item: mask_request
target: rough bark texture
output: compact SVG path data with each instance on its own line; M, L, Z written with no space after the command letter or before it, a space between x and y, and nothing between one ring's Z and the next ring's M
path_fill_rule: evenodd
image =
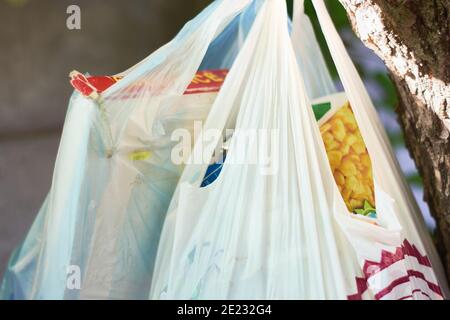
M449 28L450 0L340 0L346 9L354 29L363 42L383 60L388 68L399 95L398 116L403 129L407 146L423 179L425 191L425 198L437 222L438 227L437 242L448 276L450 275L450 104L450 39Z

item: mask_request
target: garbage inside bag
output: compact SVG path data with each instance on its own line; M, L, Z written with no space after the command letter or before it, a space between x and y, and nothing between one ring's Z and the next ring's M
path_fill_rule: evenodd
M316 61L314 54L299 63L288 35L286 9L283 1L265 1L248 36L210 110L203 132L235 130L234 132L277 131L272 140L246 139L235 132L227 143L225 162L187 163L169 207L161 236L150 295L151 299L436 299L442 299L447 292L441 266L429 238L410 203L414 201L408 193L380 127L370 99L342 45L322 1L313 2L345 88L345 95L323 98L313 111L305 84L311 79L323 79L327 77L309 78L304 65ZM222 137L218 136L206 143L200 139L195 142L190 161L198 154L214 159L214 146L221 145ZM275 170L267 172L265 162L254 162L254 154L271 154ZM433 256L434 263L430 263L427 255ZM310 88L321 84L317 81ZM317 116L320 127L315 124Z
M7 299L426 299L442 299L449 296L442 266L365 88L334 27L322 0L312 2L346 93L336 93L309 19L303 12L303 1L295 1L293 22L289 22L284 1L266 0L216 0L186 25L174 39L128 70L111 77L89 77L73 71L70 81L76 90L70 100L54 171L51 189L28 235L12 256L0 290L0 297ZM187 154L179 160L175 151L181 140L189 146ZM255 133L256 140L247 140L242 133ZM198 135L195 126L199 121L202 125Z
M340 192L349 210L354 213L370 218L376 218L374 185L372 173L372 167L369 155L348 101L344 93L338 93L333 95L317 99L312 101L312 107L321 132L331 169ZM217 162L211 164L208 168L201 186L203 187L212 183L219 176L225 157L225 156Z
M99 93L101 93L107 89L122 78L121 76L86 76L75 70L69 74L71 85L84 96L96 99ZM205 70L197 72L186 90L184 94L190 94L212 92L218 92L224 80L228 70L224 69L220 70Z
M6 299L143 299L148 297L162 224L171 198L184 165L171 160L172 150L177 143L172 136L179 129L194 143L194 126L196 121L204 121L222 83L222 79L243 43L233 35L245 36L250 28L259 5L255 3L236 3L224 6L219 1L213 4L184 28L170 44L158 50L137 65L115 76L85 76L77 72L71 73L71 83L76 89L70 100L54 171L51 189L35 223L21 246L12 255L0 289L0 297ZM222 19L209 19L210 11L221 12ZM195 42L187 45L188 39Z
M313 108L319 125L322 138L324 142L327 155L335 181L349 211L366 216L376 218L375 205L375 195L371 161L364 140L361 135L358 125L344 92L327 97L313 101Z

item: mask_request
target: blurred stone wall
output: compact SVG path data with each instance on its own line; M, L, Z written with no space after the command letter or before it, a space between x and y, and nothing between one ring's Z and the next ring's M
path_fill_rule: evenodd
M27 0L20 6L10 4L15 0L0 0L0 273L2 275L11 250L23 239L35 216L50 186L54 162L69 97L72 91L68 81L68 73L73 69L94 74L115 74L128 68L171 39L183 25L187 21L196 15L210 1L204 0L49 0ZM66 9L71 3L81 7L81 30L68 30L66 26Z

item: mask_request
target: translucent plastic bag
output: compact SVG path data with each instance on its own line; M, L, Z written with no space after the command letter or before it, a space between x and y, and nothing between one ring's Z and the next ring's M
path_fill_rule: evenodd
M70 101L54 172L52 187L27 237L11 257L0 291L0 298L8 299L144 298L148 296L155 253L165 213L183 166L167 161L172 147L171 132L180 127L193 131L193 120L204 120L215 97L215 93L187 96L183 95L196 70L201 70L230 68L246 37L262 1L248 1L231 5L217 1L184 27L175 39L135 66L113 77L92 78L104 92L97 94L83 75L77 87L82 94L75 92ZM72 77L80 80L79 73ZM78 275L80 279L70 284Z
M335 30L322 1L313 1L322 27L373 164L376 216L371 223L348 211L332 175L323 143L311 109L302 74L308 75L308 63L315 57L298 55L300 74L286 26L287 17L284 2L268 0L264 3L248 36L213 105L203 130L206 136L210 130L221 132L230 127L238 131L276 130L275 139L248 140L235 133L230 140L225 162L217 179L204 188L199 188L208 164L190 164L186 166L168 211L160 243L150 297L154 299L440 299L447 293L444 273L423 222L401 174L368 95ZM207 143L199 138L190 157L210 157L220 140L218 136ZM267 163L251 161L262 150L262 154L271 154L276 164L274 171L267 172ZM301 2L295 8L302 8Z
M365 268L369 259L379 263L382 250L393 252L399 247L400 268L386 269L407 280L404 291L418 299L424 291L432 298L440 298L434 271L438 276L440 286L446 286L441 267L401 175L370 100L343 48L331 24L320 0L314 3L327 38L346 91L373 162L377 204L377 225L367 223L348 211L334 180L310 101L336 93L301 2L296 3L293 24L289 24L283 0L217 0L186 25L173 40L130 69L116 76L120 79L93 100L76 93L72 96L58 153L51 189L25 241L12 256L0 293L1 297L14 299L148 298L152 281L151 298L344 298L395 298L399 296L379 295L372 276L385 274ZM179 128L186 129L194 144L210 129L275 129L279 134L276 143L249 143L232 136L223 170L216 182L199 189L220 137L206 146L196 143L192 156L207 155L204 163L186 165L172 162L171 153L175 145L171 135ZM184 96L197 70L231 69L220 92ZM276 150L278 169L273 175L267 165L244 161L260 148L268 153ZM194 134L194 121L207 119L206 124L197 140ZM381 286L396 277L389 274L380 278ZM424 287L417 269L424 266L421 273L426 279ZM158 258L154 273L154 264L157 249ZM171 197L182 174L176 193ZM292 27L292 41L287 32Z
M197 70L226 68L240 47L239 39L233 35L238 34L244 37L259 4L248 1L233 3L219 1L212 4L186 25L174 39L134 67L116 76L120 80L92 99L77 92L72 96L57 157L51 189L37 219L24 242L13 254L3 281L0 296L5 299L70 299L85 298L108 299L133 298L142 299L148 297L154 261L161 228L170 199L183 168L183 164L170 161L171 151L176 142L172 138L173 131L179 128L186 129L193 137L194 121L205 119L216 93L200 93L184 95Z
M313 1L326 40L354 113L372 161L375 186L375 197L379 203L378 216L380 226L364 225L347 217L339 220L341 227L352 242L363 270L364 277L358 279L358 293L351 298L362 298L372 296L377 299L438 299L443 296L449 298L449 293L445 274L420 211L392 150L386 133L378 117L375 109L360 77L345 48L334 26L323 1Z

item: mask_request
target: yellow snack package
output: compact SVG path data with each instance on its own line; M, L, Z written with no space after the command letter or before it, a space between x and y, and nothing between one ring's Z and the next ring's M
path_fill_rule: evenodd
M339 93L334 95L329 96L313 101L313 110L318 122L330 165L335 181L349 211L355 214L371 218L376 218L374 185L372 173L372 164L364 141L362 137L352 110L350 105L344 93Z

